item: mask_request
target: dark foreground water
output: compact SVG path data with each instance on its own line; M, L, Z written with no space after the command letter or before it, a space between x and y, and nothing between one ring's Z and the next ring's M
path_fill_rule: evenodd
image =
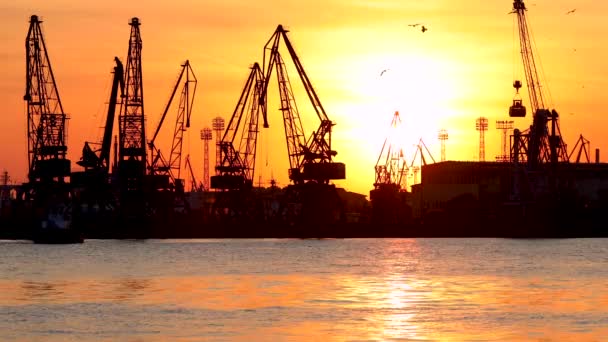
M35 245L23 242L0 241L0 341L13 341L322 341L608 341L608 239L524 240L493 239L348 239L344 240L162 240L133 241L89 240L80 245Z

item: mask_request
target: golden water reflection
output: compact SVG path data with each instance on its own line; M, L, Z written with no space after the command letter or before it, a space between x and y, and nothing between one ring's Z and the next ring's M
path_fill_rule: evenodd
M247 327L234 339L245 341L250 333L259 336L288 336L290 341L310 341L312 337L336 341L351 338L374 340L408 339L417 340L458 341L473 339L508 340L534 339L538 337L560 340L567 340L575 337L593 340L608 335L608 328L591 325L574 332L566 319L563 329L559 323L568 316L596 314L600 318L608 306L608 298L603 283L590 283L582 289L566 280L554 283L532 278L515 279L508 277L486 276L428 276L421 278L414 275L321 275L291 274L287 275L231 275L154 278L81 279L70 281L0 281L0 303L6 306L18 306L38 304L103 303L152 306L172 305L179 308L244 313L241 318L221 323ZM250 318L265 316L267 321L253 322Z

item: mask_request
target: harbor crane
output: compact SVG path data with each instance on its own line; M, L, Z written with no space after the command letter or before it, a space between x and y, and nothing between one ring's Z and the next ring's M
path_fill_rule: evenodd
M260 100L267 107L267 92L272 72L276 69L277 78L284 124L290 168L288 177L296 184L301 184L310 181L326 185L330 180L339 179L345 179L345 164L332 161L337 152L331 149L331 138L332 128L335 124L329 119L287 35L287 31L280 24L264 47L264 67L263 71L265 76L264 88ZM283 41L301 80L310 101L320 121L319 127L306 139L300 116L292 90L285 63L279 51L281 39Z
M254 63L230 120L218 144L219 148L219 158L216 162L216 175L211 177L211 188L222 190L243 190L251 188L254 180L255 164L257 145L257 138L259 130L259 114L263 115L263 126L268 128L268 123L265 108L258 102L264 87L264 76L258 63Z
M66 127L67 117L64 112L56 84L46 46L41 29L41 22L36 14L30 17L30 24L25 43L26 51L26 86L24 98L27 104L28 150L28 178L30 183L48 183L53 182L64 183L66 178L70 175L70 161L66 158L67 152L66 139L67 131Z
M120 90L120 96L124 97L124 72L123 65L119 58L115 57L115 66L113 69L113 78L109 101L108 108L101 145L98 150L93 150L90 142L85 142L82 154L81 160L76 163L88 170L96 171L107 176L110 168L110 157L113 129L115 118L116 107L118 102L118 90Z
M121 105L118 119L119 129L119 138L117 170L116 178L118 182L121 217L134 222L141 222L146 215L147 208L145 192L146 160L146 147L144 99L142 71L142 41L140 31L140 20L135 16L129 23L131 27L124 82L125 86L125 93Z
M330 223L343 219L343 207L334 185L329 183L332 180L345 179L345 164L332 161L337 153L331 146L332 129L334 124L327 115L299 58L282 25L279 25L264 47L263 70L265 77L264 86L260 99L266 113L268 102L268 88L273 71L276 71L280 101L280 110L282 114L290 166L289 179L294 183L286 188L284 210L288 212L286 216L288 221L302 223ZM307 139L295 99L285 62L280 52L281 40L285 46L312 106L320 122L319 126Z
M543 163L549 163L568 162L568 154L566 150L566 145L562 139L558 121L559 116L555 109L549 110L545 104L546 97L541 86L539 74L534 56L532 41L530 37L526 15L527 9L523 0L514 0L512 13L517 14L520 47L531 109L533 114L533 122L529 129L522 132L514 130L511 154L511 159L515 162L520 162L525 158L529 166L534 168ZM527 109L523 105L521 99L515 98L508 114L512 117L524 117ZM513 85L518 94L522 85L521 81L516 80Z
M197 84L197 80L192 68L188 60L181 66L181 70L166 106L162 114L158 125L151 139L148 143L151 155L150 157L149 174L153 176L160 176L166 178L168 184L169 178L173 186L177 192L183 192L184 188L183 179L181 178L183 135L186 130L190 127L190 121ZM173 102L175 95L180 87L181 84L181 93L177 110L176 122L174 128L171 151L168 162L163 156L160 149L155 145L156 140Z
M403 175L406 174L408 168L404 156L402 147L397 145L393 138L397 135L397 129L401 122L399 112L396 111L391 122L391 131L385 140L375 166L375 176L374 189L370 191L370 198L372 209L372 220L374 223L391 224L402 223L411 217L411 211L408 211L408 207L406 203L407 197L407 191L402 186Z
M407 166L404 158L403 149L399 146L395 145L395 141L391 141L390 137L386 137L379 156L375 166L375 180L374 185L375 189L379 189L383 187L394 187L400 190L402 182L402 177ZM401 123L399 112L395 112L391 124L391 129L395 130Z

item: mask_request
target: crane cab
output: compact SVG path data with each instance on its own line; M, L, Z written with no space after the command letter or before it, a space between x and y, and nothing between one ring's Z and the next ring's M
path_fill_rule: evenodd
M523 104L521 99L514 99L513 102L512 106L510 106L509 111L509 116L512 117L525 117L526 115L526 108Z

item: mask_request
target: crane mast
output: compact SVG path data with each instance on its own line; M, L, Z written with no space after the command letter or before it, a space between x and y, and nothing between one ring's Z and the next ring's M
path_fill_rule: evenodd
M144 104L141 57L142 41L139 28L140 23L138 18L132 18L129 24L131 28L125 78L125 97L122 102L119 117L119 155L118 168L123 190L130 191L141 190L145 173L146 160Z
M542 163L556 163L560 161L568 162L568 155L565 144L561 136L558 121L559 115L554 109L550 110L545 107L545 98L541 86L526 17L526 7L523 0L514 0L512 13L517 14L520 47L530 103L533 114L533 122L528 132L515 131L514 136L514 143L512 149L512 158L516 163L521 156L527 158L528 165L534 167ZM521 104L521 100L515 100L509 111L511 117L525 117L525 107ZM518 92L521 87L521 82L515 80L514 87Z
M30 19L30 24L25 43L26 53L26 86L24 99L27 103L28 139L28 178L31 183L51 181L55 179L62 183L70 173L70 162L66 157L67 152L66 139L67 132L66 127L67 117L63 110L42 32L38 16L32 15Z
M257 136L259 132L259 114L262 114L264 127L268 127L266 112L259 99L264 87L264 77L258 63L254 63L227 127L219 143L220 157L216 164L217 175L211 177L211 187L224 190L252 188L255 169L255 161L257 146Z
M287 31L280 24L264 47L264 67L263 72L265 76L264 87L260 100L266 109L267 103L267 90L273 70L276 69L283 119L290 165L289 176L294 183L299 184L309 181L327 184L331 179L345 179L345 169L344 164L331 161L337 152L331 149L331 135L333 124L327 115L287 35ZM312 133L310 137L306 140L304 131L285 64L279 50L281 40L283 41L301 80L310 101L320 121L318 129Z

